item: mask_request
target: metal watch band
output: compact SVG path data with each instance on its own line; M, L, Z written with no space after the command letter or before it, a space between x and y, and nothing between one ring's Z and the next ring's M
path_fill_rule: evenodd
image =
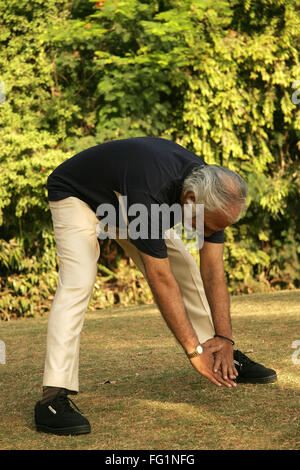
M196 349L192 352L191 353L187 353L188 358L190 359L195 357L199 355L200 355L202 354L198 352L197 348L200 347L202 350L201 344L199 344Z
M187 355L189 359L192 358L193 358L199 355L199 353L195 350L194 352L187 354Z

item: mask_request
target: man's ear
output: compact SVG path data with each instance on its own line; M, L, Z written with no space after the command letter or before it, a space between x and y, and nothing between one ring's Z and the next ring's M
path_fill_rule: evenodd
M191 216L194 217L196 214L196 207L195 198L193 197L190 197L186 200L185 205L190 205L191 212ZM195 193L190 193L193 194L194 197L194 194Z
M194 199L190 198L186 200L186 204L190 204L194 205L195 201Z
M187 204L193 204L195 203L196 199L195 195L193 191L188 191L185 195L184 197L186 205Z

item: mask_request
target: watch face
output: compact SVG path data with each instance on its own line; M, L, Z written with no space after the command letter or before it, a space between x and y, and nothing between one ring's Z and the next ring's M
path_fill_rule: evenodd
M201 345L198 345L196 349L198 353L198 354L202 354L203 353L203 349Z

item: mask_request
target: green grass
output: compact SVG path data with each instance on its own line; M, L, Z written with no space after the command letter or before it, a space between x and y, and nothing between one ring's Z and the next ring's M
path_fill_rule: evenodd
M286 291L281 293L233 297L232 302L232 320L236 346L255 360L276 369L279 378L275 384L259 385L239 385L236 389L218 388L199 375L190 365L182 350L167 328L155 305L88 312L81 337L80 392L75 401L91 422L92 434L78 436L57 436L36 432L33 419L34 404L40 398L42 377L44 364L47 318L23 319L0 324L0 337L7 345L6 365L0 365L0 449L146 449L150 450L239 449L299 449L300 366L292 362L292 342L300 339L299 317L300 307L300 291Z

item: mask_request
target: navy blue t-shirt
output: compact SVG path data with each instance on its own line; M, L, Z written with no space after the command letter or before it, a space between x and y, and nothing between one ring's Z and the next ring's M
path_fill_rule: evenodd
M175 203L179 204L183 181L195 167L206 165L198 156L179 145L169 140L153 137L137 137L112 141L92 147L77 154L59 165L50 175L47 180L48 200L53 201L75 196L88 204L95 213L101 204L109 203L114 206L118 218L119 201L114 191L123 196L127 196L127 209L133 204L142 204L149 209L149 228L151 224L151 204L166 204L171 207ZM164 239L162 237L158 239L144 238L131 239L132 243L141 251L154 257L161 258L167 258L167 251ZM205 242L224 243L224 231L219 231L206 238ZM171 218L169 228L179 222ZM128 221L131 222L132 217L128 216Z

